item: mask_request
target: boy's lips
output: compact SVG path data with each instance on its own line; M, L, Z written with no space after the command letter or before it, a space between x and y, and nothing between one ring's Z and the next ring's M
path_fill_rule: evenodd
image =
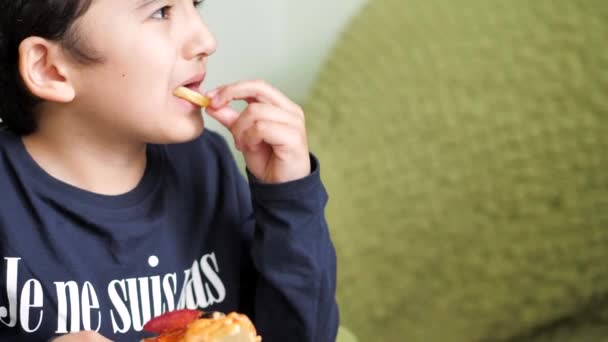
M206 74L205 73L201 73L194 76L182 83L181 86L183 86L191 89L196 91L200 91L200 87L205 78Z
M200 91L200 87L202 82L196 82L188 84L185 85L186 87L196 91Z

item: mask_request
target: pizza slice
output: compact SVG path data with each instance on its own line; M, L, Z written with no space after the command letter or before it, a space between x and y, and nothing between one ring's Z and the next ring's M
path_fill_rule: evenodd
M184 309L166 313L149 321L144 327L144 331L158 334L158 336L144 339L141 342L261 342L261 337L257 335L254 325L246 315L233 312L227 315L218 312L208 313L197 310Z

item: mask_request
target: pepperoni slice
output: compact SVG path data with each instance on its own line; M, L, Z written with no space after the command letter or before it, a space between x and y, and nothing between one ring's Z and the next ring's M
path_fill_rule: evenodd
M143 330L147 332L162 334L168 332L185 329L190 323L198 319L203 314L200 310L183 309L165 313L166 314L153 318L144 325Z

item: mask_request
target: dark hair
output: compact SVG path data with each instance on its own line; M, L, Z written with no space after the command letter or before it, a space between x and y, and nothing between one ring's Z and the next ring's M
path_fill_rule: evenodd
M74 22L87 11L93 0L1 0L0 9L0 111L1 127L22 135L33 133L36 129L36 123L34 108L41 101L27 90L18 70L19 56L19 45L25 39L31 36L35 36L59 42L78 62L89 63L99 61L86 52L78 34L73 27Z

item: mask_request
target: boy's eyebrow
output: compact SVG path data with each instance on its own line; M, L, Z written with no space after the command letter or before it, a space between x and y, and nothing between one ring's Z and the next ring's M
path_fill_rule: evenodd
M148 5L154 2L159 1L160 0L138 0L136 6L138 9Z

